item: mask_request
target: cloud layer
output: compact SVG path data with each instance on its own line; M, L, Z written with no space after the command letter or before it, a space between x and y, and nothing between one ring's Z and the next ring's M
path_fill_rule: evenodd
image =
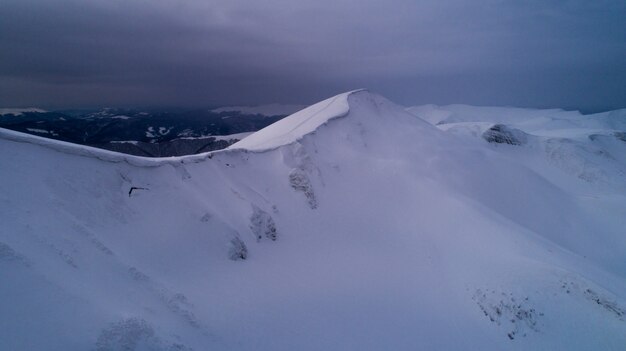
M2 0L0 9L0 106L35 105L49 107L169 105L174 106L196 106L216 104L307 103L350 89L367 87L405 104L436 103L461 103L530 106L558 106L588 109L626 107L626 3L622 1L530 1L482 0L471 1L339 0L295 1L109 0Z

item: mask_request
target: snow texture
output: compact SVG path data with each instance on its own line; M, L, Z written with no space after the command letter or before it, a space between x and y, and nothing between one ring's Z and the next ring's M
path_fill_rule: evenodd
M588 116L577 112L464 106L404 108L368 91L354 91L318 103L245 138L230 149L192 156L150 159L125 155L0 129L0 350L590 350L623 350L626 343L626 236L626 148L623 110ZM482 135L496 125L499 132L524 133L524 143L489 143Z
M262 151L277 148L284 145L290 144L313 132L322 125L332 119L345 116L349 112L348 98L352 92L348 92L328 99L313 105L291 115L287 118L281 120L265 128L230 146L229 149L245 149L251 151Z

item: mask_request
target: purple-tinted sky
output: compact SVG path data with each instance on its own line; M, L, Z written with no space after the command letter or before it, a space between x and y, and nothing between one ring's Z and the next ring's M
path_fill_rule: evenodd
M263 1L217 0L1 0L0 5L0 106L38 106L50 108L116 106L200 106L229 104L294 103L311 103L342 91L367 87L403 104L450 103L603 109L626 107L626 0L523 1L491 0L386 0L313 0L307 1L267 0Z

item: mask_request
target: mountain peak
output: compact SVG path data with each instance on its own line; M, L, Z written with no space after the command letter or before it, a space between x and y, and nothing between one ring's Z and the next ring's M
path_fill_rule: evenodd
M292 143L313 132L322 125L333 119L345 116L349 111L348 97L352 94L363 90L357 90L340 94L312 105L285 118L253 134L230 147L230 149L244 149L252 151L262 151L274 149L284 145Z
M250 151L265 151L270 150L293 143L314 132L320 127L331 120L347 116L354 111L354 115L365 117L369 115L392 116L405 115L412 120L420 119L405 112L403 108L393 103L381 96L364 89L359 89L340 94L317 103L293 114L259 131L232 145L229 149L244 149Z

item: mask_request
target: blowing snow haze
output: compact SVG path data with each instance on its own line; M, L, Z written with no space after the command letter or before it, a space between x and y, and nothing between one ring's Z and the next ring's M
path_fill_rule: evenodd
M0 8L0 107L23 107L64 108L110 106L198 106L236 104L294 103L309 104L340 92L366 86L404 105L457 103L535 107L564 107L587 110L613 109L626 107L626 27L623 20L626 12L625 1L402 1L292 1L274 0L259 2L232 0L202 1L120 0L2 0Z

